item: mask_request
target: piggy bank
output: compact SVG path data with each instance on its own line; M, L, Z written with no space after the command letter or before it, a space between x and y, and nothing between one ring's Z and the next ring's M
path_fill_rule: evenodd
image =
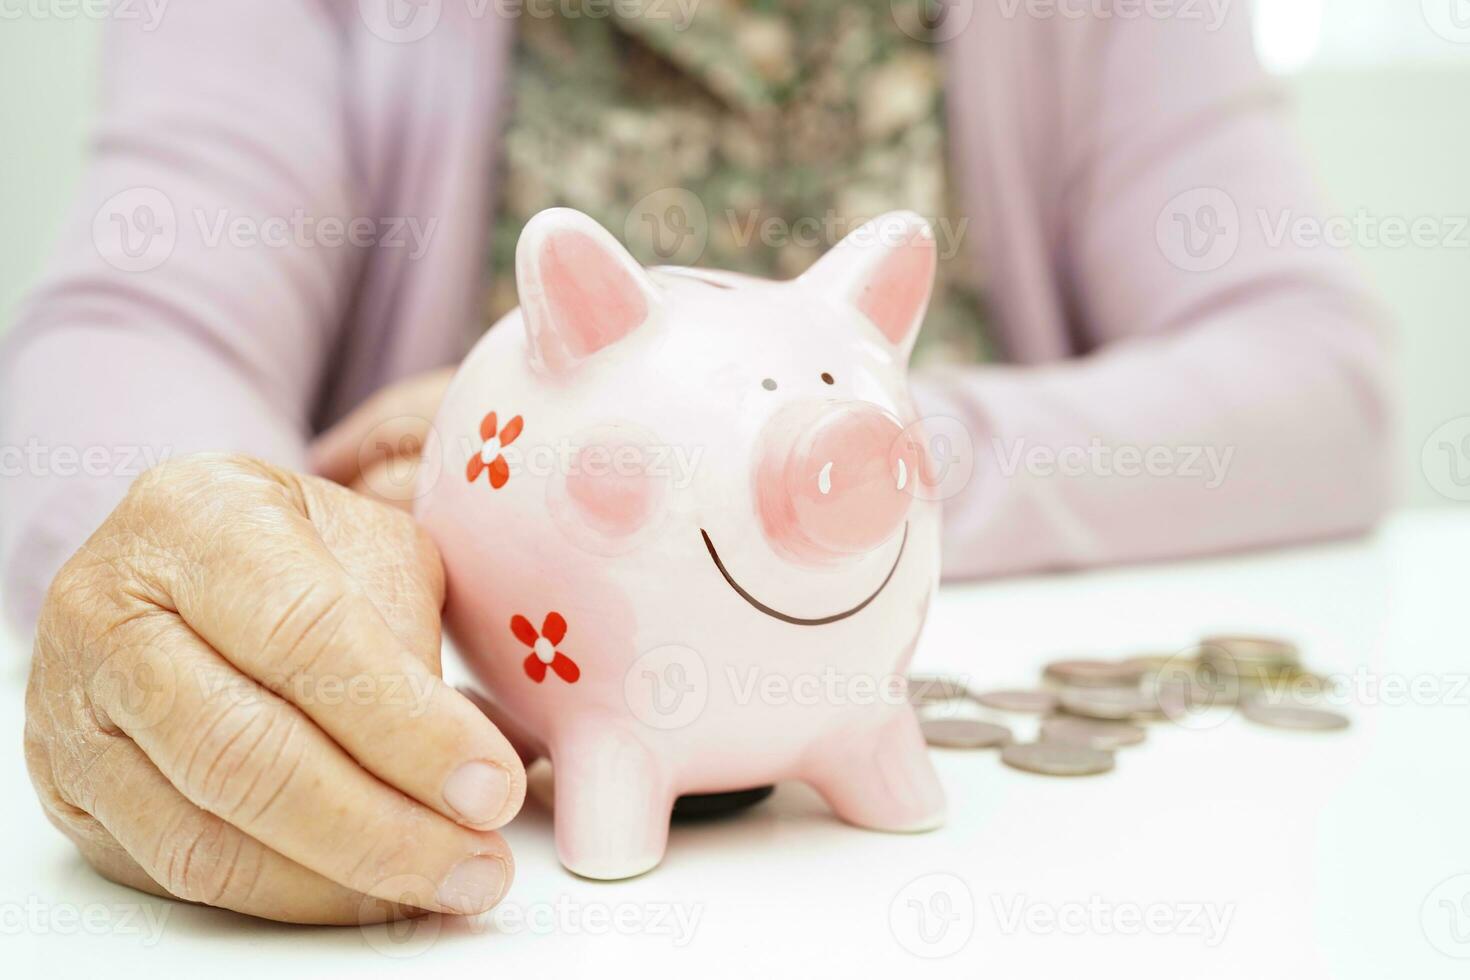
M917 214L891 213L851 233L796 280L780 282L693 268L643 268L608 232L582 213L554 208L529 221L517 245L516 272L521 306L485 333L449 386L426 448L415 512L442 552L447 581L446 626L512 738L552 762L556 846L563 866L582 876L614 880L648 871L664 857L672 804L679 795L743 790L792 778L810 783L845 822L884 831L921 831L941 824L945 801L904 688L904 677L939 576L939 505L924 490L931 466L906 382L908 358L932 289L937 250L931 229Z

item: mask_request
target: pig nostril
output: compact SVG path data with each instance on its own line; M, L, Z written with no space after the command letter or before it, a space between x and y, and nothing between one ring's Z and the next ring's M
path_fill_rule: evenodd
M905 461L900 457L897 462L898 475L897 476L897 488L900 492L905 488L907 481L907 469Z
M829 460L821 469L818 476L818 488L821 494L826 495L830 494L831 490L831 471L834 464Z

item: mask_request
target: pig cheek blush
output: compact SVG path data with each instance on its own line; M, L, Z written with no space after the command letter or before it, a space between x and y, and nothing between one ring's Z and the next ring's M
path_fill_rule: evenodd
M548 480L547 507L563 534L577 547L599 555L612 556L634 550L648 536L657 532L667 514L670 480L660 465L660 454L654 450L651 435L630 432L624 427L603 427L577 441L581 443L568 453L565 470Z
M617 538L628 536L643 527L651 515L654 504L655 489L646 473L592 473L577 471L568 476L566 484L569 497L590 526L605 536Z
M648 872L662 860L676 799L725 795L745 801L784 779L807 782L849 824L880 831L922 832L943 822L945 800L902 680L939 574L939 504L924 489L928 472L905 372L934 278L935 244L923 219L903 211L883 216L846 237L797 279L783 282L719 273L643 269L609 232L578 212L553 208L527 222L516 250L519 308L483 335L450 385L435 421L414 505L419 521L440 548L446 575L445 628L518 745L551 761L556 849L564 867L587 878L620 879ZM774 697L760 692L808 690L810 679L837 675L864 686L815 700Z

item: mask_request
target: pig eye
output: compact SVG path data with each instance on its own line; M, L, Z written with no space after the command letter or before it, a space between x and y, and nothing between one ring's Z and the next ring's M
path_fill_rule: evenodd
M768 391L773 391L777 389L777 384L775 380L771 378L767 378L762 381L762 387Z
M827 372L823 372L820 376L822 381L828 385L833 385L835 382L833 376Z

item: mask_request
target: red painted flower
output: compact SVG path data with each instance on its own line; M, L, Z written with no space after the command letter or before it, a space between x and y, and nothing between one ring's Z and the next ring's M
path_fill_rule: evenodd
M511 419L497 433L497 414L492 411L485 416L480 425L481 450L470 458L467 467L467 479L473 483L483 471L487 472L491 486L497 489L505 485L510 475L509 468L501 452L502 448L511 444L522 433L523 419L518 415Z
M533 650L524 660L523 666L528 676L538 684L545 679L548 665L564 682L574 683L580 678L580 670L573 660L556 649L568 631L566 621L559 613L552 611L547 614L539 634L528 619L516 614L511 621L511 630L518 639Z

